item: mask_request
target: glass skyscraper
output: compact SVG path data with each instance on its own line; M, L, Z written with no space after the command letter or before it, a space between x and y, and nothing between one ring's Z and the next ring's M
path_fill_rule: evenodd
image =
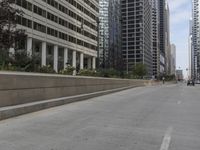
M120 8L120 0L100 0L99 3L100 7L99 14L100 12L99 25L99 67L102 68L113 68L118 69L119 65L118 65L121 60L121 41L121 29Z

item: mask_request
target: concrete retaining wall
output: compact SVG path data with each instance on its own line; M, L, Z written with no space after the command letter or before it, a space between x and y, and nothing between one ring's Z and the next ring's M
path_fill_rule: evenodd
M134 86L143 86L150 81L138 80L133 80L111 79L100 78L84 77L78 77L58 75L42 74L25 73L5 72L0 72L0 107L10 106L27 103L34 102L51 99L77 95L90 93L114 89L125 87Z

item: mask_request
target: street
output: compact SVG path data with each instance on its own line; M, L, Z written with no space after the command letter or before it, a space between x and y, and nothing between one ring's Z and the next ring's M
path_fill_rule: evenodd
M200 85L187 87L186 84L179 84L175 85L165 85L142 87L132 89L91 99L84 101L53 108L5 120L0 122L0 150L200 150Z

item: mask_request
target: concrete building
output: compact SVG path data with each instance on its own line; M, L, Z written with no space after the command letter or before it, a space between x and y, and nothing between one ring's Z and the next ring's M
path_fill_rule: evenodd
M165 39L165 71L167 75L170 75L171 73L171 51L170 36L170 12L168 3L166 1L165 6L164 17L165 17L164 21L164 25Z
M16 0L16 8L22 9L24 13L23 17L18 17L18 23L17 28L25 29L28 36L27 40L24 45L30 55L36 55L41 58L40 61L41 66L51 65L56 72L64 68L69 64L78 69L82 69L86 67L94 69L96 68L97 46L97 34L98 36L97 27L97 22L99 15L99 5L97 0L85 0L81 1L77 0L41 0L37 1L29 0Z
M192 50L192 58L191 62L192 62L191 70L193 78L199 79L200 75L200 0L193 0L192 3L192 47L193 45Z
M166 35L167 35L165 31L166 31L166 0L160 0L158 1L159 9L159 22L160 20L159 29L159 35L160 45L159 43L160 49L160 74L163 75L166 71Z
M194 59L195 61L194 56L193 46L192 39L192 26L193 22L191 21L193 21L191 17L189 24L190 26L189 30L188 45L189 60L188 73L188 79L189 79L193 78L194 74Z
M159 37L159 28L160 24L159 17L159 13L158 0L152 0L152 43L153 41L152 45L152 49L153 63L153 76L156 78L158 78L160 74L160 55L159 40L160 42Z
M100 0L99 2L100 6L100 10L99 29L99 67L102 68L112 68L119 69L119 66L122 59L121 58L121 20L120 15L121 17L120 6L120 0Z
M171 52L170 61L171 65L170 63L170 67L171 71L170 69L170 75L175 75L176 73L176 46L173 44L171 44Z
M147 66L148 76L152 77L153 73L152 52L152 23L151 19L152 11L151 1L147 0L136 0L138 1L123 0L121 2L122 24L122 55L125 61L125 65L126 71L128 74L132 70L133 66L137 63L141 63Z

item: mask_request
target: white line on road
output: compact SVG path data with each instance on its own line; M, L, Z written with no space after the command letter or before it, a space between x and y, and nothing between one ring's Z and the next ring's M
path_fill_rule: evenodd
M160 150L168 150L169 148L169 146L171 142L171 135L173 131L173 128L171 127L170 126L165 134L165 136L164 136Z

